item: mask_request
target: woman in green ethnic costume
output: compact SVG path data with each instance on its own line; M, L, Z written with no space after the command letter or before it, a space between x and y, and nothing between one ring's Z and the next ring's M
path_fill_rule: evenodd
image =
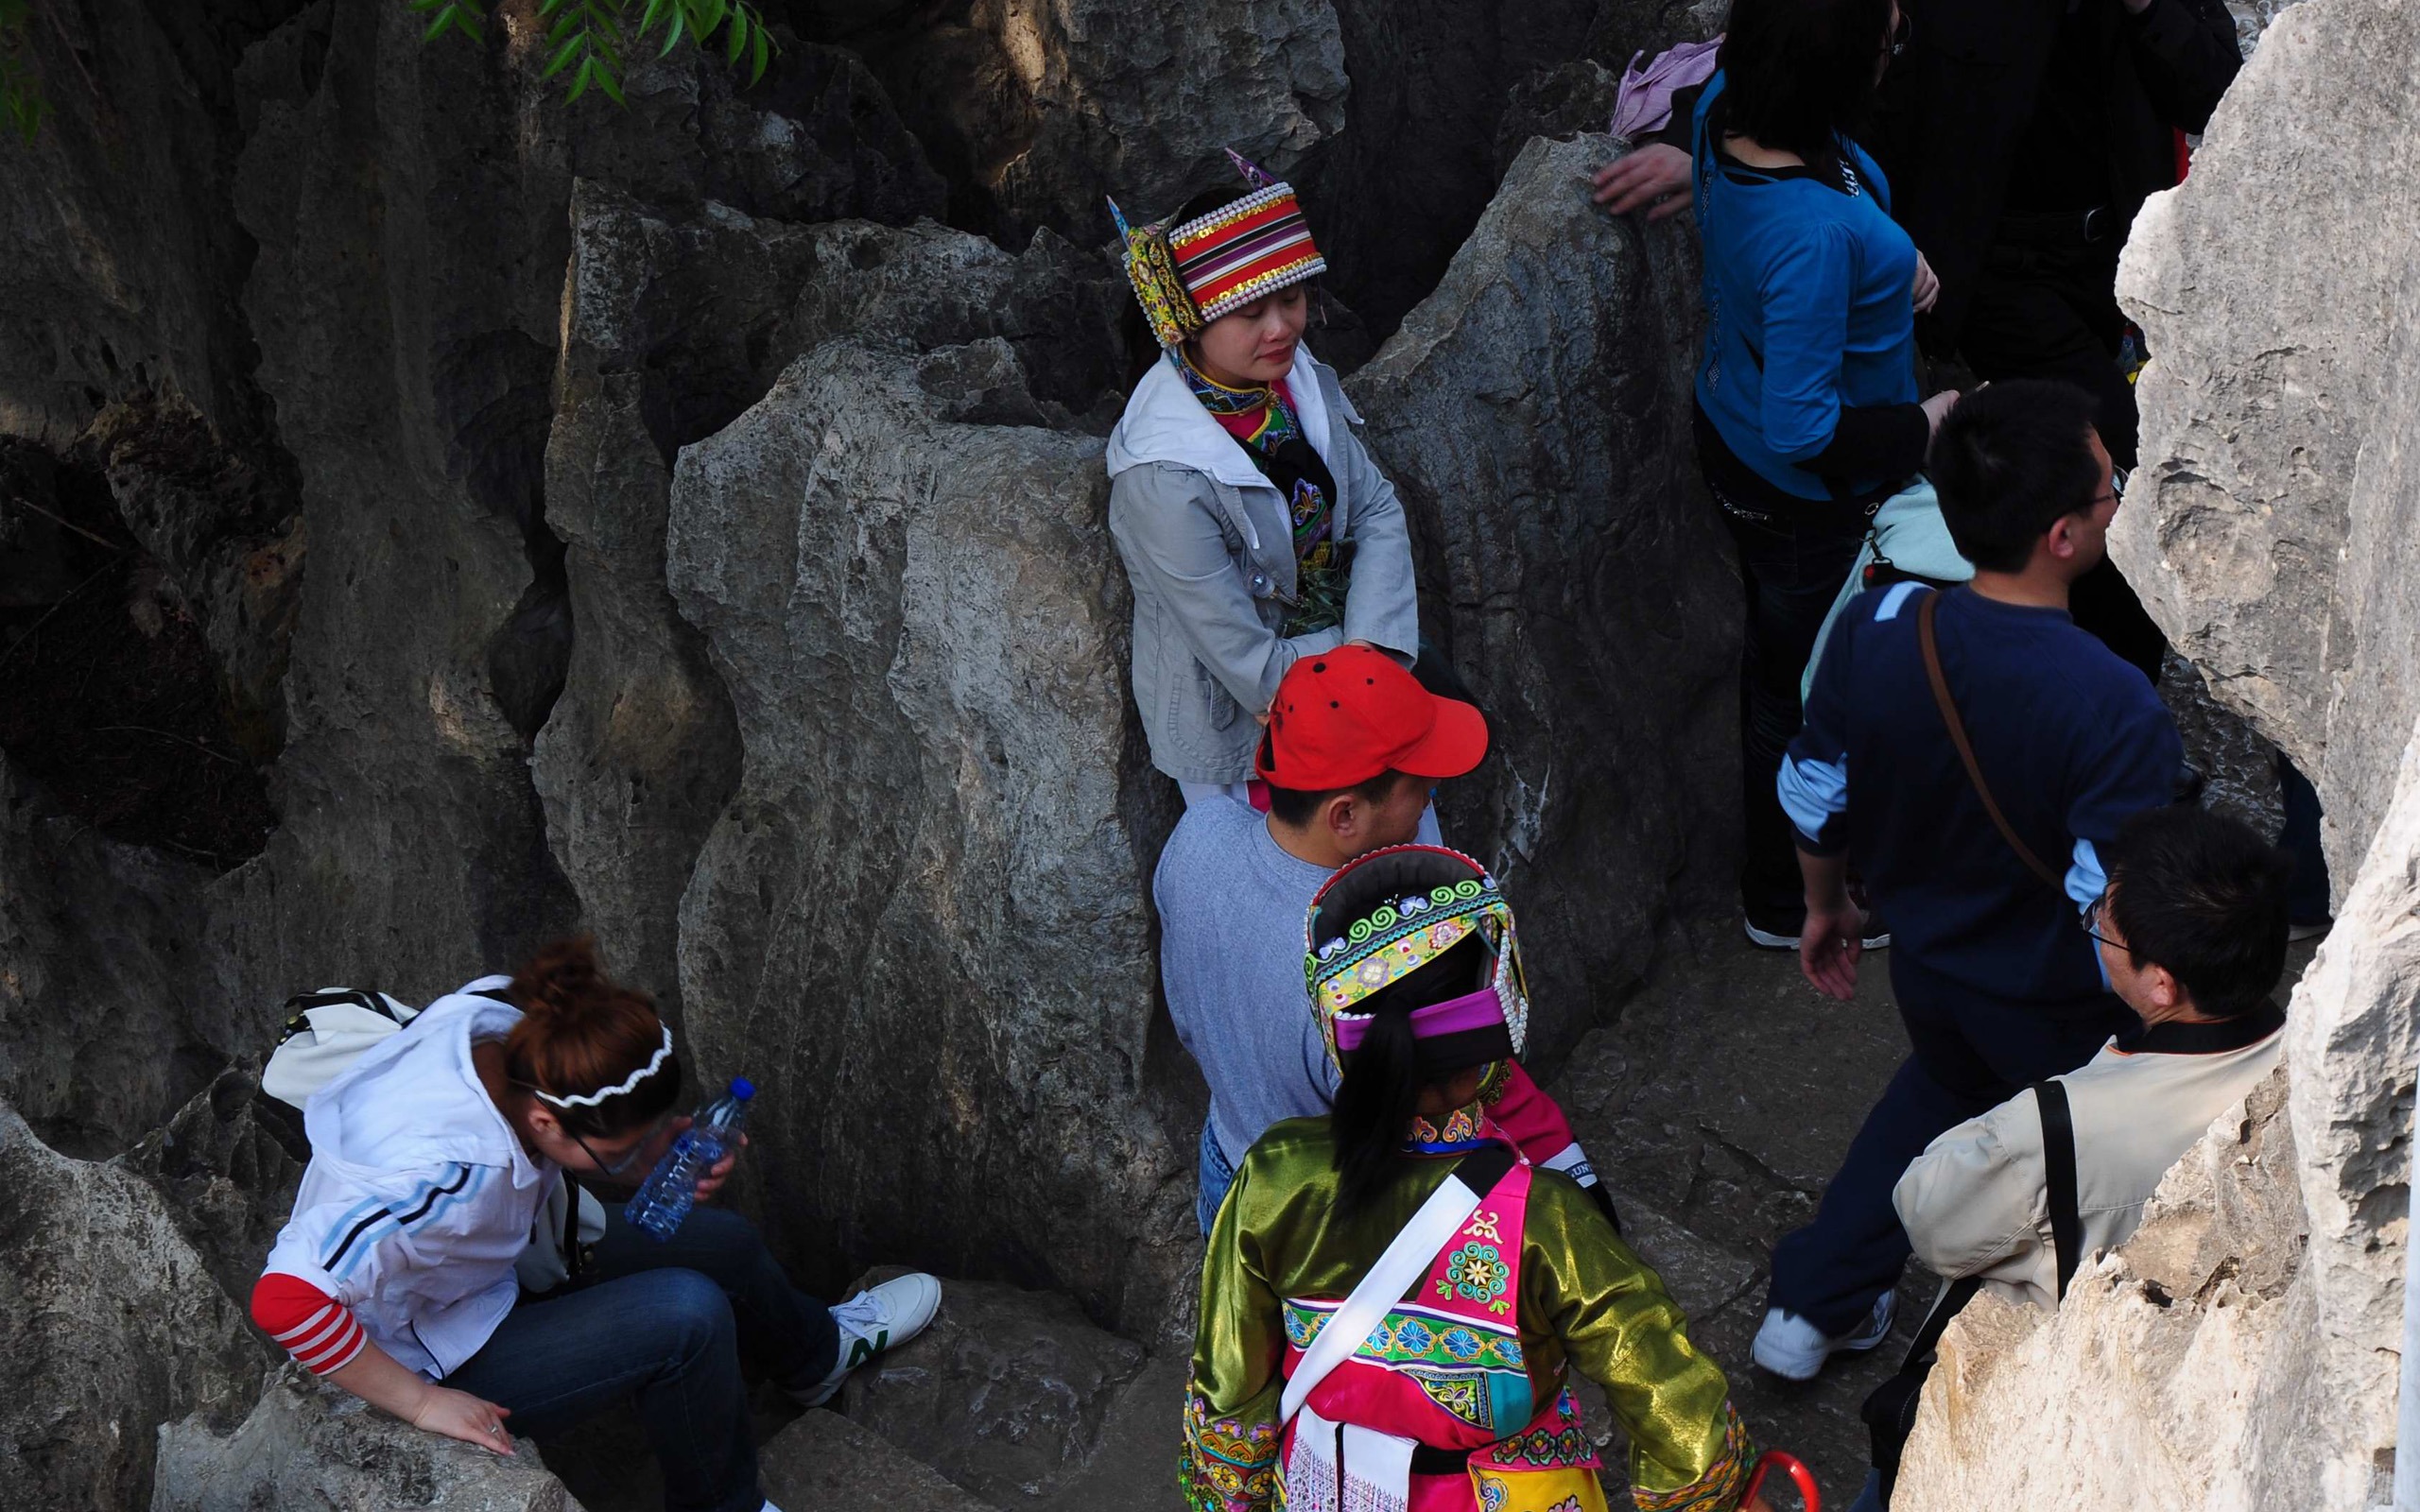
M1574 1367L1600 1383L1633 1446L1629 1476L1640 1509L1732 1512L1747 1495L1754 1454L1720 1370L1689 1339L1680 1309L1583 1191L1562 1174L1523 1164L1482 1109L1486 1079L1519 1053L1529 1018L1511 910L1492 878L1459 851L1415 845L1375 851L1338 871L1310 908L1306 969L1313 1010L1343 1074L1331 1115L1277 1123L1252 1148L1219 1213L1206 1252L1180 1478L1197 1512L1598 1512L1605 1506L1597 1458L1566 1383Z

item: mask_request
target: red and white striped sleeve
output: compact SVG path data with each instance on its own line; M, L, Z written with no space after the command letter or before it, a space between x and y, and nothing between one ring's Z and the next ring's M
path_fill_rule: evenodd
M367 1334L350 1309L304 1280L278 1271L263 1275L251 1295L251 1311L253 1321L314 1374L326 1375L349 1364L367 1344Z

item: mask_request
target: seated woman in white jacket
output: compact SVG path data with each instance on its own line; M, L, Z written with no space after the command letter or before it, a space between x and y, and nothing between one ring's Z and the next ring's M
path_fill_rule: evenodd
M304 1111L313 1158L251 1300L252 1318L308 1368L420 1428L511 1454L511 1431L544 1437L632 1399L663 1468L666 1506L678 1512L757 1512L763 1506L740 1361L745 1353L804 1405L826 1400L854 1366L924 1328L939 1304L939 1282L910 1274L830 1309L794 1289L750 1225L728 1211L697 1208L667 1243L636 1233L614 1211L582 1273L544 1297L521 1295L514 1266L561 1173L633 1184L644 1177L687 1120L677 1116L683 1068L648 999L602 976L587 939L551 945L512 977L485 976L437 1002L314 1094ZM728 1158L698 1184L701 1200L718 1188L731 1169Z
M1246 798L1261 727L1277 686L1295 661L1349 643L1378 647L1410 665L1420 644L1410 546L1400 502L1350 427L1359 422L1332 371L1304 347L1309 282L1326 269L1291 188L1231 153L1250 192L1199 197L1165 221L1132 226L1119 215L1126 268L1162 355L1143 373L1109 442L1110 528L1133 587L1132 685L1155 767L1178 782L1189 804L1209 797Z

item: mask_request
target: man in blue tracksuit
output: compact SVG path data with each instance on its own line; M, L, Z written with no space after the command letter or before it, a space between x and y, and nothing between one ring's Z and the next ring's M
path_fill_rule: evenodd
M2127 1020L2079 918L2104 887L2098 850L2131 815L2173 800L2183 752L2172 720L2142 675L2072 623L2067 588L2100 560L2118 501L2090 396L2067 385L2024 380L1970 394L1943 422L1929 456L1947 527L1977 571L1971 587L1945 592L1932 609L1942 674L1983 779L2028 861L1992 816L1954 742L1923 661L1919 631L1929 589L1908 582L1860 594L1835 627L1777 782L1798 837L1808 917L1799 948L1807 979L1836 1000L1854 995L1861 922L1844 884L1853 866L1894 931L1891 978L1912 1050L1866 1120L1811 1223L1776 1246L1767 1317L1753 1350L1757 1364L1791 1379L1810 1379L1835 1350L1873 1348L1889 1331L1893 1288L1910 1248L1891 1202L1893 1183L1934 1136L2036 1081L2083 1065Z

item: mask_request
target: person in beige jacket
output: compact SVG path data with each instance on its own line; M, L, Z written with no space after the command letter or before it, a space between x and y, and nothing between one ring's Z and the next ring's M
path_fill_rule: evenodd
M2126 1241L2166 1173L2221 1115L2264 1079L2278 1059L2285 1014L2270 997L2282 974L2287 943L2290 859L2239 823L2188 806L2150 810L2128 822L2105 854L2108 887L2083 916L2112 988L2141 1020L2140 1028L2117 1037L2083 1068L2061 1076L2071 1113L2083 1258ZM1937 1137L1896 1183L1893 1202L1918 1259L1947 1280L1979 1276L1987 1288L2051 1310L2061 1295L2047 1186L2043 1124L2031 1088Z

